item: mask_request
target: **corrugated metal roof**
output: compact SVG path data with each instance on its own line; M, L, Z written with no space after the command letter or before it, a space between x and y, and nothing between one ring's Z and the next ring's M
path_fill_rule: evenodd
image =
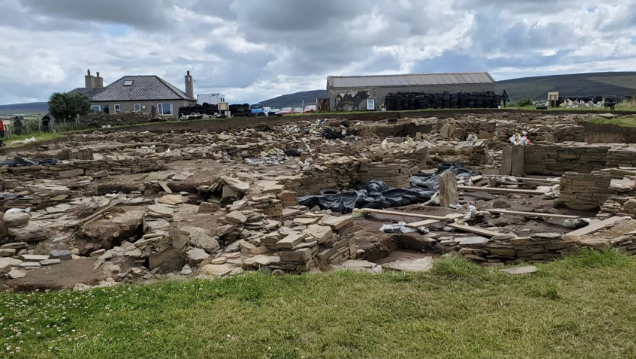
M168 100L190 100L185 93L157 76L126 76L105 87L101 92L92 96L92 101L97 102L130 101L145 101ZM125 81L132 81L132 85L128 86L124 86Z
M442 85L465 84L494 84L495 82L488 72L482 72L478 73L450 73L428 74L413 74L391 75L361 76L332 76L328 77L328 87L337 88L376 87L416 86L419 85Z

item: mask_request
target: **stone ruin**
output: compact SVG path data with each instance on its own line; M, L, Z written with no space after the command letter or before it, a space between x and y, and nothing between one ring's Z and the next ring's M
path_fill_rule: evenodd
M386 269L427 270L434 255L460 255L488 266L555 259L582 246L609 245L634 254L634 235L620 232L604 242L594 235L615 228L630 228L636 210L633 180L636 176L632 146L624 144L585 144L584 115L527 115L496 113L491 116L465 115L456 119L429 118L345 124L334 119L319 123L303 121L272 127L265 124L253 128L210 132L115 132L70 135L68 141L41 145L35 152L17 149L6 158L26 158L41 165L0 167L1 177L0 273L8 281L38 283L37 271L44 265L70 272L74 263L90 262L91 276L78 289L160 278L197 276L223 277L257 269L275 273L299 273L340 268L376 272ZM339 214L327 209L299 206L298 197L319 193L324 190L347 191L376 179L394 188L409 188L413 174L432 173L440 164L461 162L483 173L460 183L456 209L436 207L434 202L393 213ZM431 216L425 232L381 233L382 224L404 222L415 224L423 220L400 213ZM532 142L520 151L507 151L509 135L525 130ZM593 218L587 227L575 230L560 217ZM341 138L324 138L325 126L343 134ZM392 260L392 253L406 251L408 258ZM509 166L513 161L519 174L513 178ZM276 155L281 161L261 161ZM60 163L42 160L58 159Z

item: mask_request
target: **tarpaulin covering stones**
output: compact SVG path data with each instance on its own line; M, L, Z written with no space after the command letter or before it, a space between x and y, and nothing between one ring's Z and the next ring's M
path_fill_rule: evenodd
M439 186L439 175L448 170L453 171L459 178L479 175L479 172L464 168L461 164L440 165L437 172L433 174L411 176L411 189L391 188L382 181L374 180L364 187L336 194L312 195L299 198L299 204L310 208L318 206L322 209L328 209L334 212L343 213L350 213L356 208L365 208L380 209L405 206L429 201L438 190Z

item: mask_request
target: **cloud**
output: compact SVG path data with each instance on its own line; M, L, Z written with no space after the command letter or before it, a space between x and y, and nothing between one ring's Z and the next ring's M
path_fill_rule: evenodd
M3 49L0 53L0 104L46 100L53 91L67 91L82 86L85 70L99 71L108 83L126 75L156 74L182 89L185 71L193 71L196 93L223 92L234 102L252 102L287 93L324 88L328 75L353 75L419 72L488 71L498 80L535 75L613 70L631 70L636 48L636 16L631 10L636 0L618 0L603 4L586 1L507 0L274 0L3 0L0 4L0 28Z

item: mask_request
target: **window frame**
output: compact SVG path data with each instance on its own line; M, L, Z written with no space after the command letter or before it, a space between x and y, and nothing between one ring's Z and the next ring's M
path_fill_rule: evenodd
M113 114L119 114L121 111L121 105L119 104L114 104L113 107Z
M134 104L134 111L141 111L141 104Z
M174 116L174 107L172 103L157 103L157 114L163 116ZM169 105L170 109L170 113L166 114L164 110L164 105Z
M102 106L100 105L91 105L91 110L95 113L102 113L103 111ZM95 108L99 108L98 109L96 112Z

